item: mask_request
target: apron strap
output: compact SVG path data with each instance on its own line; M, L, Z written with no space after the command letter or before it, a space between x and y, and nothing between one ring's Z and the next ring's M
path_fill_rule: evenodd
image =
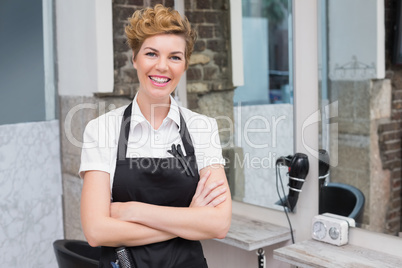
M129 106L125 109L124 114L122 120L119 138L118 142L117 159L118 160L122 160L126 159L127 150L128 138L130 129L131 121L132 105L132 101Z
M179 112L180 116L180 134L186 153L187 156L194 155L194 149L193 145L188 129L185 121L181 113L182 112Z

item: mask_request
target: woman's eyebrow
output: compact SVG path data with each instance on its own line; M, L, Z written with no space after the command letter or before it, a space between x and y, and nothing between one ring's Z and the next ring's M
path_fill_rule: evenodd
M180 51L174 51L169 54L180 54L184 55L184 52ZM151 47L146 47L143 49L149 49L155 52L160 52L156 49Z
M146 47L143 49L149 49L153 51L158 52L158 50L151 47Z
M175 52L171 52L171 54L180 54L184 55L184 53L180 51L173 51Z

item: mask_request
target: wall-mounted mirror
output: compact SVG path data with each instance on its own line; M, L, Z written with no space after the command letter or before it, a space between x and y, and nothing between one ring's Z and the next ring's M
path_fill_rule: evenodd
M261 206L282 209L277 203L279 199L275 185L275 162L278 157L293 154L293 86L292 63L292 0L242 0L242 22L243 34L242 38L244 71L244 85L236 88L234 95L234 138L236 146L242 148L242 158L235 157L234 166L244 169L244 180L241 185L236 184L236 193L233 199ZM283 175L284 185L287 185L287 178Z
M320 146L329 152L330 162L330 173L320 191L320 213L330 210L339 214L350 213L355 208L354 216L359 226L372 231L396 235L400 232L401 212L401 146L400 115L397 110L400 96L396 95L391 80L401 79L402 73L385 74L386 51L393 47L389 43L386 49L384 24L389 33L393 31L394 23L390 22L391 18L383 17L387 6L393 5L395 13L397 1L371 0L320 0L319 19L320 23L319 36L320 58L319 65L322 120L320 135ZM387 69L392 69L392 63Z

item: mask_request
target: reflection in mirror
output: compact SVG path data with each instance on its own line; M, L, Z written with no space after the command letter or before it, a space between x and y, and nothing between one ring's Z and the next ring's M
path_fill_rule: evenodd
M292 60L291 0L242 0L242 10L244 78L244 85L235 90L234 98L235 144L242 152L238 153L242 158L236 156L234 166L244 169L244 182L241 186L236 181L236 192L233 199L261 206L282 209L279 205L274 204L279 200L275 186L275 163L277 158L293 154L293 83L291 58ZM285 186L288 178L283 177Z
M392 51L390 43L385 46L384 21L388 30L394 27L392 22L384 19L384 0L320 0L319 19L320 60L319 69L321 73L320 86L322 119L320 133L320 147L329 152L330 173L324 180L320 190L320 212L334 212L341 215L354 217L360 227L372 231L396 235L400 233L401 211L401 139L400 122L402 95L395 87L395 80L402 79L402 74L399 70L385 75L385 52ZM396 6L396 1L386 0L385 5L392 3ZM389 70L396 67L389 63Z

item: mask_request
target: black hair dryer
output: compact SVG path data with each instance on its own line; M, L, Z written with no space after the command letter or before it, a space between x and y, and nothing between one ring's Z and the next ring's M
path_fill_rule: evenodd
M308 155L301 153L297 153L292 156L290 155L286 157L280 157L276 162L276 164L284 165L289 168L288 176L289 174L289 181L288 185L289 191L287 198L286 198L284 206L288 207L291 212L293 211L296 205L300 192L309 170L309 166Z

